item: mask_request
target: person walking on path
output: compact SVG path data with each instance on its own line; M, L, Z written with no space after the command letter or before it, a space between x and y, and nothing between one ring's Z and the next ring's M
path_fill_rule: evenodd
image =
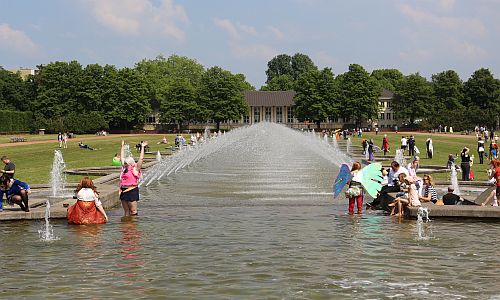
M426 148L427 158L432 159L433 155L433 144L432 139L430 136L426 141Z
M405 150L406 152L408 140L405 136L402 136L401 141L401 148L403 152L404 155Z
M0 171L1 174L9 178L13 178L15 173L15 164L6 156L2 156L0 159L5 165L4 169Z
M466 147L464 147L461 153L461 162L462 176L462 180L465 181L469 181L470 179L470 167L471 159L469 155L469 149Z
M63 138L63 136L61 132L58 132L57 141L58 139L59 148L62 148Z
M370 139L368 143L368 145L367 150L369 155L369 159L367 160L372 161L374 161L375 160L374 155L374 144L372 139Z
M120 191L119 189L121 203L124 210L124 216L134 216L138 215L137 204L139 200L139 191L138 184L141 173L141 168L143 163L145 147L149 144L146 142L141 142L140 156L137 162L130 156L125 158L124 147L124 141L122 141L120 157L122 166L122 170L120 176Z
M384 152L384 156L386 156L386 155L389 150L389 142L386 134L385 133L382 143L382 148Z
M413 135L409 137L408 142L409 155L413 157L414 155L415 157L415 139Z
M485 149L485 141L480 137L478 140L477 150L478 152L479 160L479 164L483 164L483 160Z

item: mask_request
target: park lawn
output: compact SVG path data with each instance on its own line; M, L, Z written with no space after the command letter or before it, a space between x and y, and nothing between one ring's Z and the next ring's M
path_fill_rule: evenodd
M363 138L368 139L372 138L375 145L381 147L384 134L387 134L391 152L387 155L395 156L395 149L400 149L402 135L407 136L414 135L416 140L416 145L419 149L421 153L419 155L422 166L429 165L437 165L446 166L449 154L457 154L456 164L460 166L460 153L465 145L470 149L470 156L474 155L474 163L472 166L472 170L475 176L475 181L486 181L487 177L486 170L488 167L489 160L485 158L483 166L479 164L479 157L477 151L477 141L475 135L444 134L440 134L408 132L401 132L397 133L391 132L381 132L377 135L372 132L364 132L362 138L354 137L352 141L354 145L360 145ZM426 159L426 147L425 142L430 136L433 140L434 154L432 159ZM449 180L449 173L435 173L431 175L436 179L441 180ZM382 157L383 153L376 153L375 157ZM461 173L458 173L459 180L461 177ZM486 146L488 152L489 142Z
M57 141L38 144L31 144L18 143L14 146L8 147L4 147L0 149L0 156L6 155L16 164L16 178L23 181L33 184L48 183L54 157L54 150L58 149L61 150L67 169L90 167L111 166L111 161L115 154L120 152L121 143L122 139L130 145L131 151L136 161L139 156L134 146L141 141L148 141L150 147L150 151L154 152L159 151L164 152L174 144L175 135L171 134L166 135L162 134L148 134L144 135L110 135L106 137L95 137L95 139L87 139L82 142L98 150L91 150L79 148L78 144L80 140L78 138L69 140L67 149L59 149ZM69 182L78 182L82 176L68 176ZM170 144L157 144L164 136L166 136ZM189 137L185 136L188 141Z

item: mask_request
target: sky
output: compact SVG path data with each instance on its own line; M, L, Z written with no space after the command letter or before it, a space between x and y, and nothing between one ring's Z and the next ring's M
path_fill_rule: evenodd
M475 70L484 67L490 69L496 78L500 78L500 0L270 0L16 0L0 0L0 66L8 70L23 67L34 68L38 65L52 62L78 60L83 66L93 63L114 65L118 67L132 67L143 59L153 59L159 55L168 56L175 54L195 59L207 68L218 66L235 73L243 73L249 82L258 89L265 83L267 64L275 55L302 53L308 55L319 68L330 67L335 75L347 72L349 64L358 63L369 72L375 69L396 68L406 75L418 72L429 79L431 75L447 70L455 70L465 82Z

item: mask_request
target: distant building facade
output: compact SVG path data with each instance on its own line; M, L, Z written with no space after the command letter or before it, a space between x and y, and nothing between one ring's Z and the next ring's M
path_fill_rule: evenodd
M19 73L23 80L25 80L31 75L35 75L38 70L33 69L29 68L18 68L20 69L10 70L13 73Z
M244 91L244 97L249 109L248 114L237 120L226 120L220 124L222 129L228 129L253 124L264 121L278 123L285 125L292 128L315 128L316 124L309 122L300 122L295 116L295 106L294 101L295 91ZM392 108L392 101L394 94L388 90L384 90L379 98L379 109L378 118L373 120L368 120L363 123L361 127L370 128L380 127L380 130L393 128L400 125L395 118ZM354 120L339 118L334 118L321 123L320 127L324 129L337 129L347 127L351 128L355 127ZM162 125L159 121L159 116L158 107L153 106L153 113L149 116L144 129L148 130L157 129ZM205 126L211 128L215 128L216 124L210 120L207 123L193 124L187 126L191 129L198 129Z

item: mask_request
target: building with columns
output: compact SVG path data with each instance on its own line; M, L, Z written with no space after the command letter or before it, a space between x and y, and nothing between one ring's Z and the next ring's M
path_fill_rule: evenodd
M265 121L270 122L280 123L292 128L315 128L316 124L305 122L299 122L295 117L294 97L297 93L294 91L245 91L244 96L245 100L249 107L248 114L237 120L227 120L221 123L221 129L228 129L252 124ZM379 98L379 105L380 111L376 120L367 120L362 126L368 128L380 127L380 130L393 128L397 125L402 125L395 120L391 105L394 94L390 91L384 90ZM351 128L356 127L352 120L339 118L335 118L321 123L320 127L324 129L337 129L347 127ZM153 114L149 117L144 129L160 129L162 124L158 123L159 118L158 105L154 110ZM216 124L209 120L206 122L189 125L189 129L200 129L205 127L214 128Z

